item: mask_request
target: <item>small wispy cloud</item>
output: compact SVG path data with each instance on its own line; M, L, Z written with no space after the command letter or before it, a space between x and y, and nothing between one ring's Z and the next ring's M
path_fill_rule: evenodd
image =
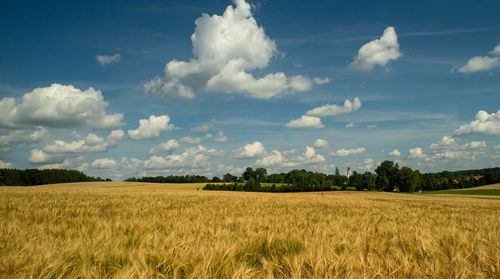
M113 55L96 55L96 59L101 66L104 66L108 64L111 64L119 62L121 58L121 55L119 54L115 54Z

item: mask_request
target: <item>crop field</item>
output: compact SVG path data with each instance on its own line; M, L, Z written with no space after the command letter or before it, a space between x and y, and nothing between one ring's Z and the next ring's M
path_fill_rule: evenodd
M369 192L252 193L246 192L202 191L203 184L164 184L109 182L96 182L27 187L0 187L0 278L355 278L500 278L500 196L421 195Z

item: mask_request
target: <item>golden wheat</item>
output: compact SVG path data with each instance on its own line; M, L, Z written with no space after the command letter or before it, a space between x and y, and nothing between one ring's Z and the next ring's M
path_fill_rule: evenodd
M114 183L83 183L28 187L0 187L0 277L5 278L289 278L500 278L500 198L417 195L363 192L297 193L283 194L201 191L202 184L178 184Z

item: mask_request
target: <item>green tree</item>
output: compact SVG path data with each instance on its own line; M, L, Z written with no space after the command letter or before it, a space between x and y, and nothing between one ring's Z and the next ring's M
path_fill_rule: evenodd
M238 177L231 175L233 174L227 173L223 176L223 181L226 182L234 182L238 180Z
M259 181L263 181L263 180L267 175L267 170L264 168L257 168L255 171L255 178Z
M387 189L389 189L389 180L387 176L383 175L377 175L376 180L376 189L380 191L384 191Z
M211 181L212 182L216 183L221 182L221 179L219 177L215 176L214 176Z
M383 191L393 191L397 185L398 179L399 165L391 161L386 160L381 163L375 170L377 174L377 189ZM385 182L387 178L387 183Z
M254 170L250 167L247 167L243 174L242 173L242 177L243 177L245 181L249 181L250 177L254 178L254 179L256 178L256 174Z
M413 171L411 168L407 167L403 167L399 170L398 179L398 186L400 191L403 192L414 192L421 187L420 182L421 184L421 176L419 172L417 171Z
M245 185L245 191L252 191L256 192L261 190L261 187L259 181L250 176L248 181Z
M437 180L433 174L432 174L427 173L422 176L422 190L423 190L427 191L438 190L438 187Z
M356 188L356 190L360 191L361 190L365 187L364 182L363 176L356 171L353 171L353 172L349 179L349 185Z
M375 190L376 188L376 176L370 172L366 172L363 174L363 178L365 186L368 190Z

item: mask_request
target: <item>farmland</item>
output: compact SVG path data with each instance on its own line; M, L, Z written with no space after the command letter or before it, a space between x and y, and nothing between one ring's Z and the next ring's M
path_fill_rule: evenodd
M266 193L213 191L200 191L204 184L161 184L122 182L86 182L29 187L0 187L0 278L72 278L76 277L127 278L337 278L499 278L500 271L500 199L496 197L449 195L420 195L374 192L350 192Z

